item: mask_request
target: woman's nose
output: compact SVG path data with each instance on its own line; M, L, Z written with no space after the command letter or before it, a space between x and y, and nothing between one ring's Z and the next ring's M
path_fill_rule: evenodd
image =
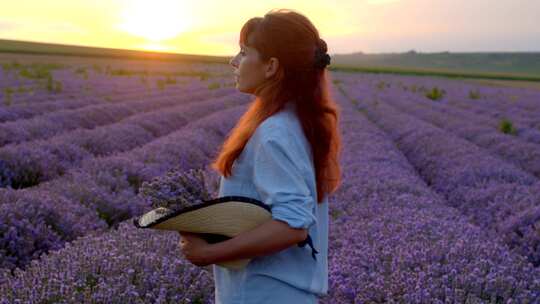
M230 61L229 62L230 65L236 68L237 67L236 58L237 57L232 57Z

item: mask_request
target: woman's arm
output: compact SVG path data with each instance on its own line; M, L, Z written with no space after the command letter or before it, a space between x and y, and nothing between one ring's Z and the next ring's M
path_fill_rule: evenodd
M242 233L228 240L221 242L209 245L208 251L210 263L214 264L224 261L268 255L280 251L298 243L306 239L308 233L307 229L295 228L290 227L287 223L277 220L272 219L262 224L251 230Z
M302 163L307 167L307 160L309 156L293 146L294 139L284 133L272 133L260 141L259 145L255 147L253 163L253 183L259 195L260 200L271 207L272 219L249 231L240 234L233 238L226 241L209 245L205 254L210 262L214 264L225 261L269 255L290 247L306 239L308 234L308 228L318 220L313 212L315 201L303 176ZM275 128L276 132L284 128Z

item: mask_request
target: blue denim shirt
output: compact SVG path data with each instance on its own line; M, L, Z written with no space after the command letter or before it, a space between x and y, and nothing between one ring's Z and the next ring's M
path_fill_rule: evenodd
M221 176L219 196L238 195L252 197L270 205L273 219L282 221L295 228L306 227L316 252L316 260L312 256L313 252L310 246L299 246L295 245L273 254L253 258L243 270L233 270L213 264L213 268L217 299L222 297L220 302L227 304L233 291L252 292L256 294L257 290L242 290L241 286L253 275L258 274L269 276L302 290L321 296L326 295L328 288L328 264L327 259L328 237L328 201L326 196L319 205L316 201L316 182L311 148L303 132L300 122L296 116L294 104L289 103L284 109L268 118L260 124L233 165L231 177L227 178Z

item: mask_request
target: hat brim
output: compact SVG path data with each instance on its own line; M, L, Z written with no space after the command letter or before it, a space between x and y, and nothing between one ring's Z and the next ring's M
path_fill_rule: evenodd
M242 232L250 230L270 219L271 215L270 207L264 203L256 199L242 196L225 196L211 200L199 204L175 211L164 208L157 208L146 213L140 217L134 219L134 225L139 228L150 228L155 229L220 235L229 237L233 237Z
M164 208L157 208L146 213L139 217L134 219L134 225L139 228L150 228L155 229L198 233L206 240L211 243L222 241L235 236L245 231L248 231L265 222L271 219L271 208L267 205L260 201L252 198L241 196L224 196L176 211L174 211ZM251 260L250 258L226 261L216 264L221 266L236 270L244 268Z

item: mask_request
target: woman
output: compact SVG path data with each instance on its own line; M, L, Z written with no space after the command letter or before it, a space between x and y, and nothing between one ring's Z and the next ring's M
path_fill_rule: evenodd
M213 265L216 303L228 304L233 303L317 303L317 298L327 294L328 286L327 246L328 240L328 194L334 192L340 184L339 154L341 149L341 141L338 126L338 108L330 96L325 66L330 62L326 44L319 36L318 31L306 17L293 10L271 10L262 18L258 16L247 21L240 31L240 52L229 62L234 68L238 91L255 95L255 99L230 133L212 167L221 173L219 196L238 195L256 198L271 206L272 220L226 241L210 245L194 234L182 234L181 246L184 256L196 265L203 266L231 259L253 258L244 270L234 270Z

